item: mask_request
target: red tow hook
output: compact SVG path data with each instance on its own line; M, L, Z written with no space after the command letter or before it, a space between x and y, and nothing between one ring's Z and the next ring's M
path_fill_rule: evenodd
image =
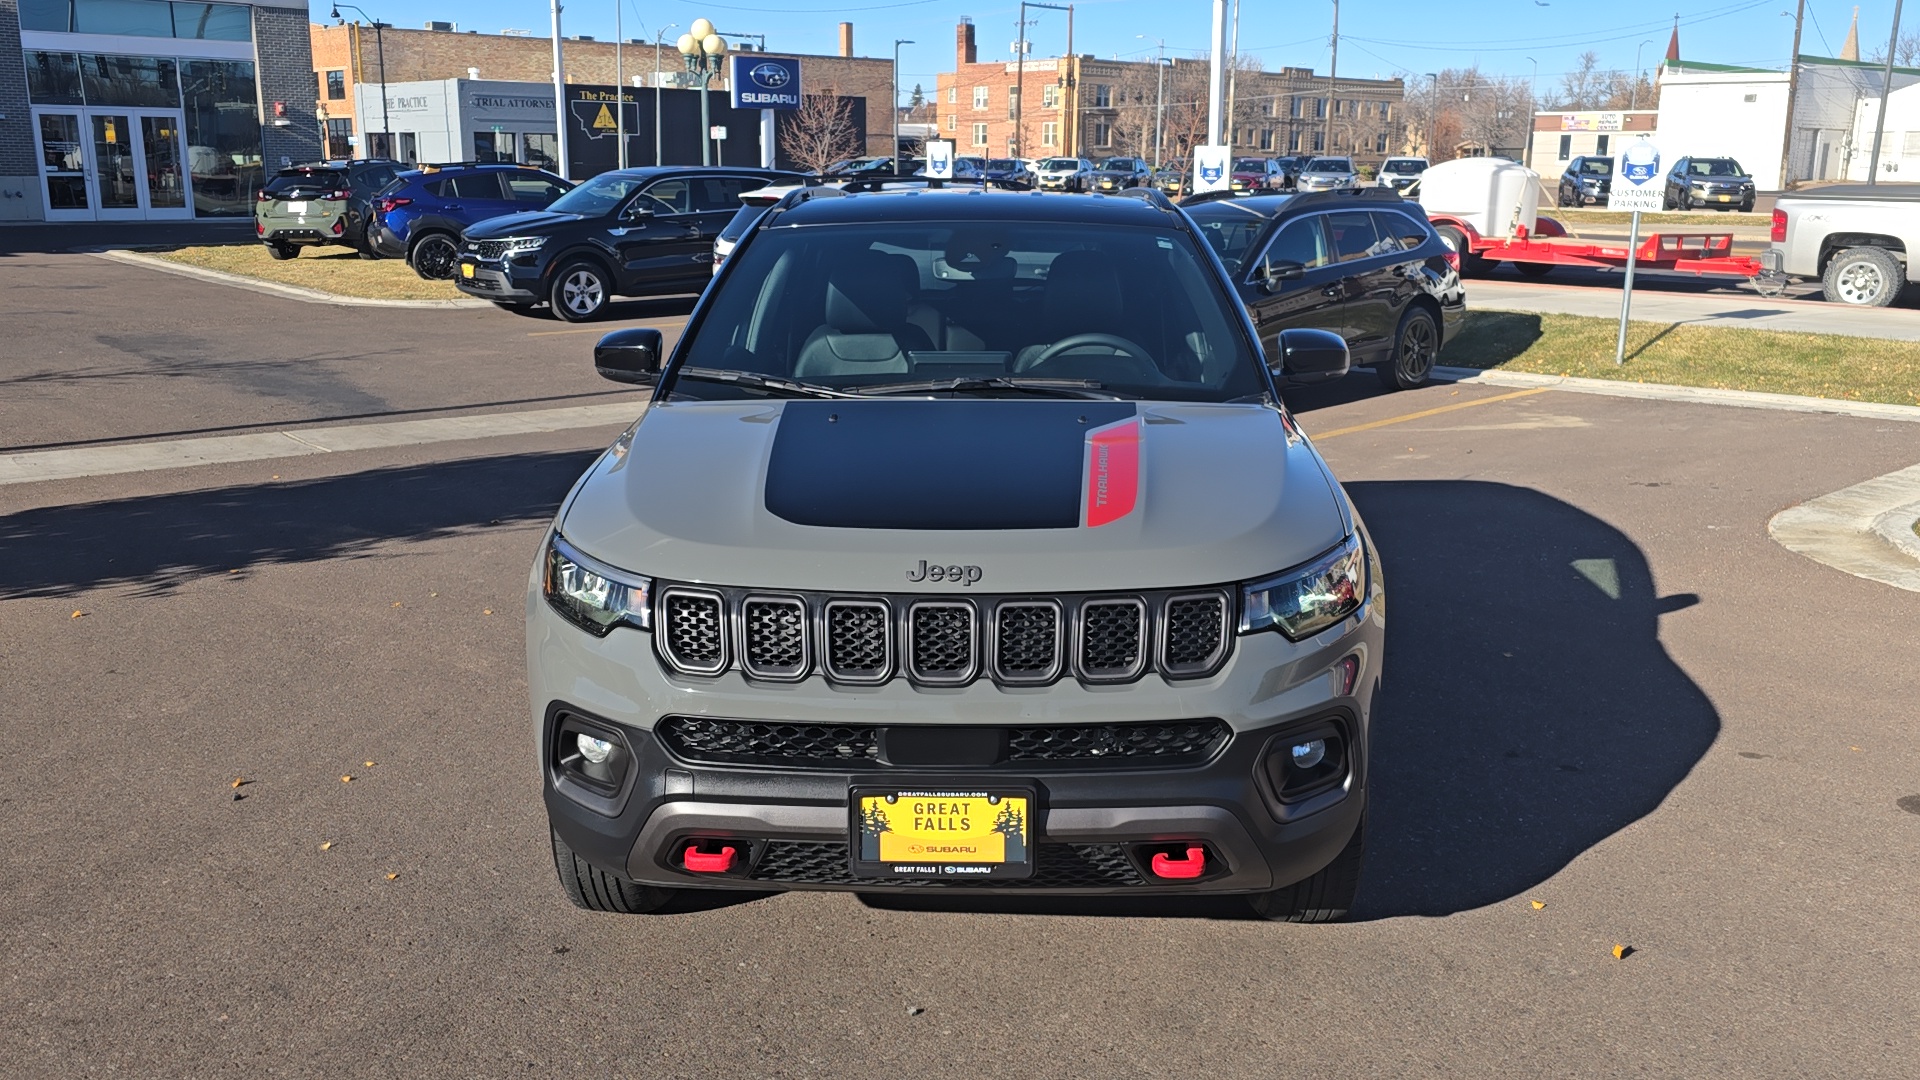
M1169 879L1192 879L1202 876L1206 869L1206 853L1204 848L1199 846L1191 846L1186 849L1186 859L1176 859L1163 852L1154 854L1151 861L1151 869L1156 876Z
M730 845L723 846L716 852L703 852L698 849L699 841L694 841L682 852L686 871L697 873L725 873L731 870L737 849Z

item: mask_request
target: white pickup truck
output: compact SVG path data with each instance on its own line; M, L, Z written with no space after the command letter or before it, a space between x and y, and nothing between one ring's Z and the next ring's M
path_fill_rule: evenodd
M1771 246L1762 255L1761 289L1788 277L1821 281L1828 300L1861 306L1886 306L1894 302L1909 279L1909 252L1920 250L1920 184L1849 184L1780 195L1772 213Z

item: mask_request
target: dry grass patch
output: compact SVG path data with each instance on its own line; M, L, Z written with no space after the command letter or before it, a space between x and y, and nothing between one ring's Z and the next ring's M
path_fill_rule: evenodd
M297 259L273 261L263 244L236 245L192 247L147 252L162 259L251 278L356 298L402 300L446 300L466 298L449 282L421 280L403 260L367 260L345 247L304 248Z
M1553 314L1471 312L1462 331L1445 345L1441 363L1456 366L1712 388L1767 392L1920 406L1920 342L1724 328L1686 324L1630 323L1625 363L1613 364L1618 324L1616 320Z

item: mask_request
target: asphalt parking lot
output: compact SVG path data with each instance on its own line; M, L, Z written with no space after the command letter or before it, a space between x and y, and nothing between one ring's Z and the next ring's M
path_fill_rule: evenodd
M1920 597L1824 568L1771 542L1765 524L1780 509L1920 460L1920 425L1463 384L1384 396L1364 374L1292 401L1381 544L1393 605L1366 871L1355 921L1316 928L1254 922L1235 904L863 900L841 894L738 895L652 917L593 916L569 907L553 880L525 702L522 607L531 557L556 503L618 424L0 485L0 890L8 1076L688 1076L1911 1076L1920 1051L1917 881L1920 877ZM593 376L587 350L599 331L498 312L334 308L244 292L79 255L18 255L0 298L1 454L599 404L638 400ZM686 309L670 303L616 309L673 331Z

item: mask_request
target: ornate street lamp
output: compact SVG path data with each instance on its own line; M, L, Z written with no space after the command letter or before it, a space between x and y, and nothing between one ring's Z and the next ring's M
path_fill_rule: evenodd
M709 83L721 70L728 52L727 42L714 32L713 24L704 17L693 21L689 33L679 36L677 46L684 59L686 69L699 81L701 94L701 145L703 166L711 164L709 100Z

